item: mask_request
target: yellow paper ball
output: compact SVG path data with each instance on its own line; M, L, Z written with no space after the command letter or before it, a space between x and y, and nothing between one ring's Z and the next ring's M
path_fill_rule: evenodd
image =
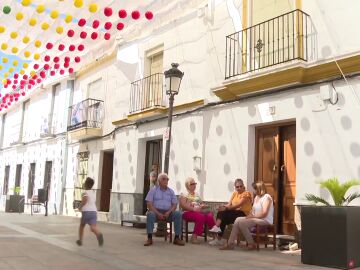
M17 32L11 32L10 36L12 39L16 39L18 35Z
M2 61L3 63L7 63L8 62L8 58L4 57L3 56Z
M22 0L21 4L24 6L29 6L31 4L31 0Z
M34 60L39 60L40 58L40 54L39 53L35 53L34 56Z
M45 6L43 5L38 5L36 9L37 13L41 13L45 11Z
M33 69L30 73L31 78L32 77L36 75L36 73Z
M11 50L12 53L15 54L18 52L18 48L17 47L13 47Z
M22 42L26 44L29 43L30 39L28 36L24 36L22 41L24 41Z
M41 27L44 31L48 29L49 28L49 24L45 22L43 23L42 23Z
M3 85L7 84L7 80L5 79L3 79L2 82Z
M6 49L7 51L8 45L6 43L2 43L1 45L1 49L5 51Z
M10 72L8 73L10 73L14 72L14 68L12 67L10 67L8 71Z
M13 61L13 66L17 66L18 65L18 61L16 60Z
M54 19L58 18L59 14L60 13L56 10L52 10L54 11L51 11L50 16L53 20Z
M72 18L73 19L71 15L69 13L67 16L66 14L65 21L67 23L68 23L72 22Z
M34 46L38 48L41 47L42 44L40 40L36 40L34 44L36 45Z
M19 11L16 15L16 20L20 21L21 20L23 19L23 14L20 12Z
M24 69L28 68L29 64L25 62L23 65L23 68L26 68Z
M60 26L56 28L56 32L59 34L62 34L63 32L63 27Z
M4 33L6 29L4 26L0 26L0 33Z
M22 75L26 74L24 73L26 72L22 69L18 72Z
M5 78L8 78L9 77L9 73L7 72L5 72L4 75Z
M89 5L89 12L94 13L97 11L98 7L95 3L93 3Z
M0 70L4 69L3 68L1 64L0 66Z
M29 25L31 26L35 26L37 22L38 21L34 18L31 18L29 21Z
M77 8L81 8L83 5L83 0L74 0L74 6Z
M25 50L24 55L26 58L30 57L31 53L28 51L26 51ZM26 64L25 62L24 65ZM23 65L23 67L24 67L24 66Z

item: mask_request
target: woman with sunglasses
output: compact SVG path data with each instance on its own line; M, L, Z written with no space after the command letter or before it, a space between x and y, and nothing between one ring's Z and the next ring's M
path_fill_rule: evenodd
M222 245L223 243L221 239L225 230L226 225L233 224L236 218L248 215L252 208L252 194L246 190L242 179L236 179L234 183L235 190L232 194L228 204L219 206L217 215L216 220L216 225L209 231L218 234L218 238L208 243L211 245Z
M194 178L188 177L185 182L185 186L187 190L187 194L180 194L180 206L184 211L183 216L183 220L190 221L195 223L194 231L191 238L191 243L195 244L199 244L197 237L203 235L204 225L205 223L210 229L215 225L215 221L212 213L208 209L208 205L204 204L198 193L195 191L197 183L195 182Z

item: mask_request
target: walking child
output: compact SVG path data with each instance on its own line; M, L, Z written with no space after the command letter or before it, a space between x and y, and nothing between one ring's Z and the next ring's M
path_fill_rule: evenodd
M82 200L79 209L82 213L79 229L79 240L76 241L77 245L81 246L83 241L84 229L86 224L89 224L91 231L96 235L98 242L99 246L102 246L104 242L103 235L99 230L97 226L97 216L96 199L96 195L92 188L94 184L94 179L87 177L84 184L85 191L82 195Z

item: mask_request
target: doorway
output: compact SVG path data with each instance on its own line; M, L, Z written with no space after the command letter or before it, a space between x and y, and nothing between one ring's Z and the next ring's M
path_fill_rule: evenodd
M150 174L152 165L158 165L158 172L160 173L162 170L161 162L162 160L162 146L163 140L161 139L157 139L157 140L146 141L146 146L145 167L144 178L143 199L143 214L145 214L147 210L145 198L150 188Z
M114 151L107 151L103 152L103 158L102 179L101 188L100 207L100 211L105 212L109 212L110 202L111 193L113 177L113 169Z
M277 226L278 233L290 235L295 235L295 225L294 221L295 207L294 205L296 192L296 123L288 123L280 125L273 125L265 127L260 127L256 129L256 156L255 177L256 181L263 181L267 188L267 192L274 198L275 204L275 217L274 221Z
M46 192L46 196L45 194L47 201L49 198L49 193L51 185L52 169L52 161L46 161L45 167L44 182L43 188L44 188Z

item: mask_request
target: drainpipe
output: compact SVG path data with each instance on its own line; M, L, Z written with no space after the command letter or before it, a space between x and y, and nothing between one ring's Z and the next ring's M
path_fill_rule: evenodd
M66 129L64 148L63 147L64 152L63 167L63 172L61 186L61 195L60 210L60 214L63 215L64 211L64 205L66 186L67 173L68 153L68 145L69 147L68 140L68 134ZM74 80L71 80L67 81L67 87L70 91L69 95L67 108L69 108L72 105L74 92ZM66 128L67 130L69 110L67 109L67 111L65 114L66 119L67 120L63 122L66 123Z

